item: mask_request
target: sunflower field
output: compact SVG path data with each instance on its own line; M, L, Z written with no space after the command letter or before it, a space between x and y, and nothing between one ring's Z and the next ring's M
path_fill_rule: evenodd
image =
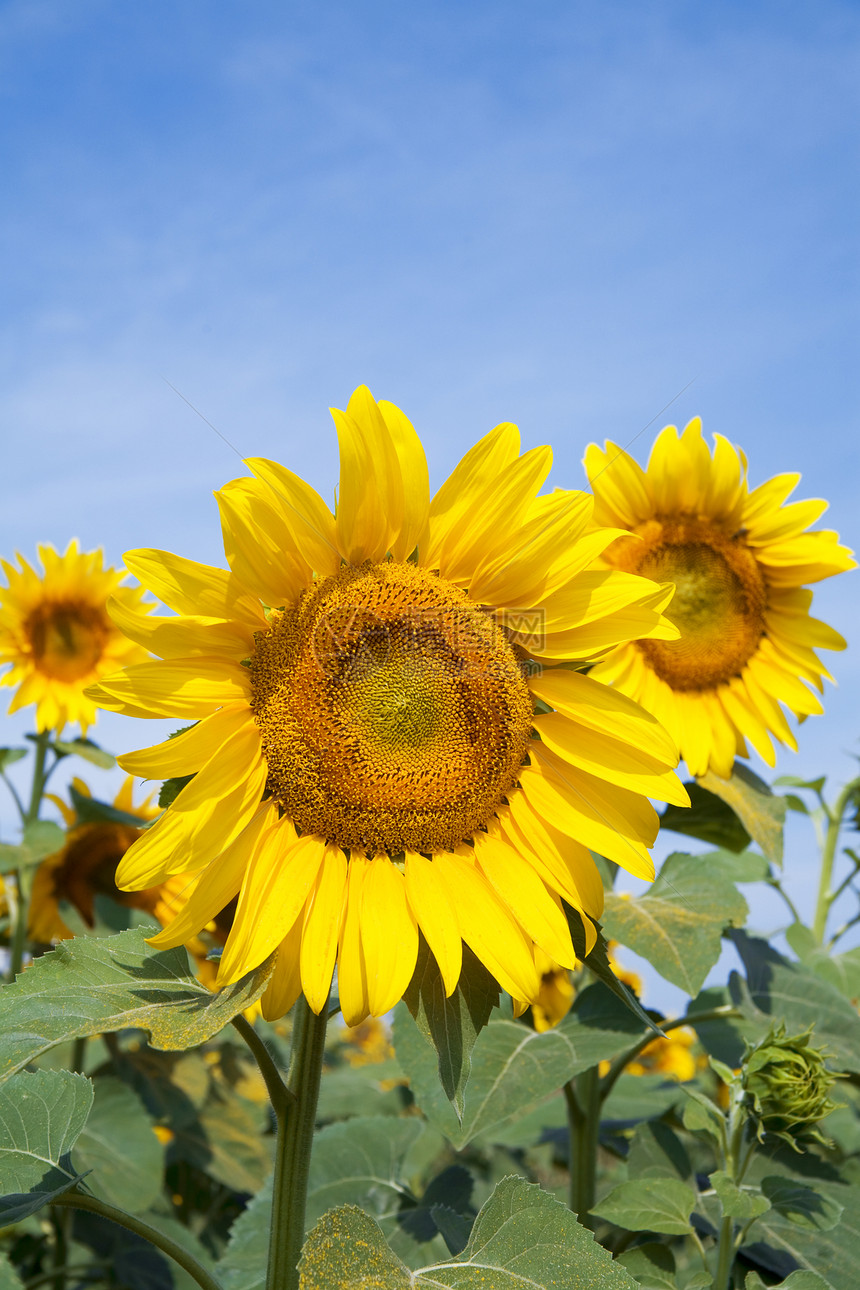
M614 442L585 448L586 489L550 484L551 448L522 451L517 426L504 422L475 443L432 497L423 445L404 412L360 387L334 416L341 463L332 506L286 464L258 457L216 493L226 561L217 568L156 547L129 551L118 569L76 543L2 561L0 657L11 710L33 710L27 745L0 748L0 772L21 826L0 847L0 1290L348 1290L636 1290L856 1290L860 1260L860 1116L859 777L846 784L772 776L778 745L797 750L806 719L822 714L831 657L846 641L812 613L814 585L856 567L836 533L816 526L827 503L791 498L800 476L783 472L751 483L743 450L695 421L659 432L645 466ZM786 813L802 816L818 898L799 909L782 866ZM106 751L96 739L100 709L126 718L129 749ZM684 1003L666 1012L649 1004L657 981ZM768 936L751 924L750 903L767 897ZM146 719L172 722L171 737L153 743Z

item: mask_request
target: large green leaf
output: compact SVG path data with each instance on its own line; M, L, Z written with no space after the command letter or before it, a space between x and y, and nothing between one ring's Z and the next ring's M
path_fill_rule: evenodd
M70 741L55 740L52 746L56 752L63 756L76 755L86 761L103 769L111 769L116 763L115 757L88 738L81 737Z
M744 763L736 761L731 777L726 780L710 772L697 780L700 786L716 795L734 811L746 830L768 859L777 864L782 864L784 822L787 809L786 798L774 794L769 786Z
M17 1222L75 1184L81 1174L70 1163L69 1154L84 1126L93 1101L93 1087L88 1077L70 1072L45 1070L19 1073L0 1090L0 1227Z
M744 851L751 841L751 837L731 807L718 796L694 780L685 782L685 786L690 798L690 807L686 808L669 804L660 815L660 828L696 838L736 853Z
M672 1250L666 1245L655 1242L649 1242L618 1255L617 1261L629 1271L644 1290L677 1290L678 1285L675 1275L675 1259Z
M120 1079L101 1076L94 1083L95 1098L89 1117L74 1148L73 1163L80 1173L88 1173L86 1187L100 1198L133 1213L142 1213L156 1201L163 1183L164 1149L154 1132L150 1119L139 1099Z
M827 1050L835 1067L850 1071L860 1071L860 1017L849 1001L832 985L802 964L787 961L765 941L735 931L732 936L747 970L746 982L737 974L732 974L730 988L734 999L750 1020L758 1021L764 1029L773 1017L784 1021L789 1032L799 1032L814 1024L814 1042Z
M261 1290L265 1285L269 1234L271 1226L273 1190L271 1174L264 1186L252 1199L233 1224L227 1248L217 1266L216 1275L224 1290Z
M401 1176L402 1159L423 1131L422 1120L415 1118L365 1117L339 1122L322 1129L315 1137L309 1178L306 1224L309 1228L329 1209L346 1204L356 1204L379 1220L398 1212L403 1199L411 1195Z
M637 1284L554 1197L517 1177L502 1180L477 1217L466 1250L452 1260L411 1272L386 1245L383 1232L370 1216L351 1206L329 1212L309 1235L300 1263L302 1290L351 1290L362 1285L377 1290L413 1290L446 1287L456 1290L540 1290L563 1286L567 1290L635 1290Z
M13 1266L6 1256L0 1251L0 1290L23 1290L23 1283L18 1276Z
M157 952L147 947L145 938L156 929L138 928L104 939L78 938L60 945L34 962L16 982L0 989L0 1080L7 1078L57 1043L75 1038L128 1028L148 1030L153 1046L164 1050L181 1050L195 1046L218 1032L230 1019L256 1000L264 990L272 967L271 960L223 991L212 993L190 972L186 951L182 948Z
M696 1204L697 1196L692 1187L676 1178L666 1177L653 1177L645 1185L638 1179L620 1183L593 1209L595 1215L631 1231L650 1231L673 1235L683 1235L690 1231L689 1217Z
M722 931L727 924L742 925L748 913L746 902L722 870L707 863L707 858L674 853L668 857L654 883L644 895L630 899L607 892L604 926L610 936L647 959L664 978L694 996L720 956Z
M478 1035L488 1021L492 1010L499 1002L499 987L495 980L468 947L463 946L463 970L453 994L446 998L444 984L436 960L422 937L416 968L404 999L418 1027L438 1053L439 1075L444 1091L461 1119L464 1111L463 1095L471 1068L471 1053Z
M23 831L21 844L17 846L0 845L0 873L7 873L16 869L34 866L47 856L59 851L64 846L66 835L62 828L54 822L45 820L36 820L27 825Z
M667 1124L659 1120L649 1120L639 1125L634 1134L626 1162L629 1179L665 1177L687 1180L692 1176L692 1165L684 1145L681 1140Z
M628 1050L645 1032L630 1012L601 984L585 991L567 1018L555 1029L539 1033L518 1022L494 1019L482 1030L472 1052L472 1070L464 1091L465 1112L460 1122L448 1101L438 1077L434 1050L426 1041L402 1003L395 1013L394 1042L398 1062L409 1080L417 1103L430 1121L459 1149L478 1135L491 1135L501 1126L529 1112L578 1073Z
M261 1188L271 1168L271 1138L262 1138L256 1121L236 1095L223 1088L209 1098L196 1117L176 1126L174 1140L170 1146L169 1158L186 1161L233 1191L253 1195Z
M860 1000L860 947L835 955L830 954L826 948L817 943L811 929L800 923L794 923L786 930L786 938L791 948L804 965L834 986L838 991L855 1004Z
M793 1272L777 1286L768 1286L755 1271L748 1273L744 1285L744 1290L833 1290L832 1285L816 1272L801 1269Z

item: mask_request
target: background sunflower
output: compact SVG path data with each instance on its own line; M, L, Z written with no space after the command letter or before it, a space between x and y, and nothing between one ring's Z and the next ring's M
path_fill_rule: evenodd
M748 757L748 741L769 765L776 763L772 738L796 750L796 741L780 703L801 719L824 710L819 699L824 678L833 679L814 649L842 650L846 643L836 630L809 615L813 593L804 586L856 566L851 553L831 530L808 531L827 507L825 501L786 502L801 476L783 473L750 491L745 456L722 436L715 435L713 453L707 448L698 417L680 434L670 425L656 438L646 470L614 442L588 447L584 462L594 494L596 521L628 528L634 536L621 538L602 554L605 566L674 583L676 591L665 613L679 628L680 639L628 641L608 653L589 674L639 701L662 721L675 739L692 774L730 776L735 756Z

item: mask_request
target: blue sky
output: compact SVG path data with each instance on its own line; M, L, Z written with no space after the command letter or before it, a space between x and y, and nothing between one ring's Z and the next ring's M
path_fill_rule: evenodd
M213 489L242 470L235 455L165 383L169 380L244 454L274 455L331 497L337 471L329 404L342 407L358 382L401 405L423 435L436 483L473 441L501 419L519 422L526 446L549 441L555 448L554 484L582 485L581 453L591 439L630 442L642 458L659 426L696 415L746 449L753 483L781 470L803 471L802 495L830 498L829 522L857 547L858 6L854 3L579 3L574 0L309 3L150 0L143 6L93 0L7 0L0 8L0 143L4 158L0 216L4 276L0 392L6 483L0 517L0 553L32 552L38 540L102 545L115 562L128 547L158 545L218 564L222 559ZM841 691L803 731L800 756L781 759L782 772L850 775L857 738L857 644L834 663ZM817 612L860 642L856 582L841 579L817 592ZM117 751L157 736L116 718L101 724L102 738ZM792 846L800 884L809 868L802 834Z

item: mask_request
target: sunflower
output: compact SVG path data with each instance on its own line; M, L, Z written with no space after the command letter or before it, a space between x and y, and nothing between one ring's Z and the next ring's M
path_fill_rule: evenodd
M718 434L711 454L697 417L679 434L674 426L666 427L656 439L646 471L616 444L590 445L583 460L595 497L595 521L631 530L602 553L605 567L676 584L676 594L666 612L680 630L680 639L644 639L619 643L589 674L636 700L659 718L676 741L692 775L730 776L736 756L747 757L747 740L770 766L776 762L772 738L796 750L796 741L780 703L801 719L823 710L818 696L830 675L815 653L815 647L842 650L846 642L835 630L809 615L813 593L804 586L855 566L833 531L807 531L827 507L821 500L786 502L801 476L781 474L751 490L747 486L745 455Z
M11 664L11 669L0 678L0 685L19 687L8 708L11 712L35 702L37 728L41 731L61 731L67 723L79 723L83 734L95 720L95 703L84 694L85 687L118 667L144 659L147 654L114 626L105 609L109 595L121 602L129 611L148 612L150 607L140 604L142 589L119 586L126 571L103 566L102 551L80 552L74 539L62 556L48 543L37 548L44 572L42 576L19 554L20 568L0 559L9 586L0 588L0 664Z
M342 458L336 515L298 476L271 460L248 459L253 476L233 481L217 494L229 572L151 549L128 553L126 566L178 615L142 620L119 603L111 608L116 624L161 660L134 665L88 691L102 706L124 714L196 722L168 742L119 758L125 770L146 777L193 776L161 819L125 854L116 878L125 889L154 885L185 869L199 874L181 914L152 944L179 945L237 896L236 913L219 966L219 984L229 984L279 951L262 1009L269 1019L284 1015L302 991L314 1012L326 1006L336 960L340 1003L348 1025L386 1013L401 996L414 971L421 932L434 956L449 995L460 978L463 940L516 1001L534 1001L541 991L535 946L566 967L577 963L563 902L580 914L590 949L604 893L589 847L643 877L654 874L649 852L659 821L647 797L687 804L686 793L672 771L678 752L659 723L630 700L566 665L643 635L671 640L678 632L661 614L672 590L629 574L593 569L594 559L620 532L592 524L593 499L581 492L539 493L552 465L549 447L520 454L517 427L503 423L474 446L430 501L424 449L404 414L361 387L335 418Z
M95 896L104 894L125 907L139 909L157 916L162 924L170 921L175 911L164 902L161 888L133 893L122 892L116 887L115 872L120 859L141 834L141 828L111 821L80 821L75 809L57 795L46 794L60 811L68 830L65 844L61 850L45 858L35 870L29 912L29 932L32 939L45 944L71 937L74 933L63 920L60 910L61 901L74 907L88 926L95 925ZM127 776L112 805L125 814L138 817L142 827L160 813L150 797L136 806L133 800L133 777ZM90 797L90 790L82 780L75 778L71 784L81 796Z

